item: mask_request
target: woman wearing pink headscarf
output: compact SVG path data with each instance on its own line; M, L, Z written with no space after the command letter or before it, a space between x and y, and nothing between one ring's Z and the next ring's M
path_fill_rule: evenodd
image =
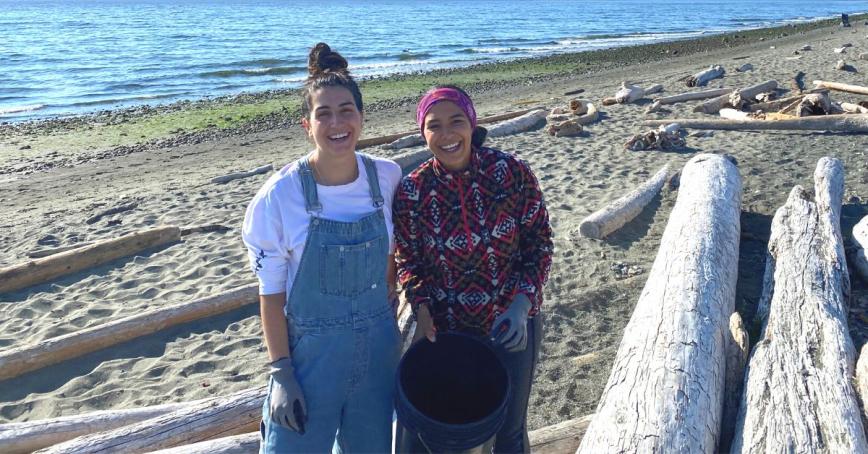
M469 96L457 86L440 86L422 96L417 108L417 123L434 157L403 179L395 195L394 217L399 279L417 319L416 341L424 336L433 343L437 332L458 332L490 338L509 373L513 392L504 426L496 435L495 452L529 452L526 422L527 405L542 335L542 291L549 272L553 247L548 215L537 180L527 164L510 154L483 146L485 130L477 126L476 112Z

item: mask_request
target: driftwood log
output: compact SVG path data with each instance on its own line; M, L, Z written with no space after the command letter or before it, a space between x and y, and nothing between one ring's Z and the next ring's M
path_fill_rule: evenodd
M721 109L725 107L733 107L739 110L749 100L754 98L758 94L771 91L777 88L777 81L770 80L765 82L736 91L710 100L696 107L693 112L712 114L716 114Z
M733 312L729 321L729 330L726 351L726 375L724 389L724 398L721 431L721 441L720 452L728 451L729 444L732 440L743 388L744 373L750 350L749 336L743 324L742 319L738 312Z
M151 452L150 454L258 454L260 446L261 435L259 431L233 436L218 438Z
M838 105L845 113L868 114L868 108L861 106L857 104L843 102Z
M689 87L699 87L704 86L711 80L724 77L725 71L723 67L719 65L714 65L691 76L686 79L686 85Z
M498 123L488 128L487 137L498 137L526 131L537 125L544 120L547 114L546 110L542 109L536 109L518 117Z
M818 88L824 88L829 90L838 91L856 94L864 95L868 95L868 87L861 86L848 84L816 80L812 83Z
M407 152L391 158L394 161L401 167L404 172L411 170L416 167L419 163L432 157L432 153L426 148L415 151Z
M857 362L855 372L855 382L857 393L862 403L863 421L863 425L868 417L868 342L862 346Z
M180 240L180 229L175 226L167 226L124 235L118 238L96 242L90 245L0 269L0 293L9 292L21 289L45 282L55 278L96 266L145 250Z
M226 175L216 177L211 179L210 182L216 184L224 184L234 180L246 178L256 175L263 174L273 171L273 165L267 164L245 172L238 172Z
M852 231L852 237L856 247L851 256L854 268L863 279L868 283L868 216L865 216L855 225Z
M614 97L610 98L603 98L602 105L622 104L634 102L648 95L662 91L664 87L659 83L645 89L627 82L622 82L621 88L616 93Z
M683 119L661 120L647 120L642 123L648 126L657 126L672 123L679 123L683 128L694 129L733 130L799 130L845 132L868 132L868 115L848 114L844 115L832 115L776 120L732 120L710 119Z
M669 165L667 164L660 169L654 176L627 194L587 217L580 224L579 231L582 236L594 239L602 239L619 229L638 215L659 192L666 180L669 172Z
M565 421L529 432L529 438L531 450L534 454L560 454L574 452L578 446L587 427L593 415L588 415L583 417ZM255 454L259 451L260 435L258 431L229 437L225 437L182 446L155 451L151 454Z
M723 401L729 321L734 308L740 229L741 182L737 168L728 158L720 155L701 154L689 160L682 173L678 197L663 235L658 253L636 307L627 327L594 417L578 451L583 454L618 452L673 452L712 453L717 449Z
M840 217L844 183L843 167L837 159L821 158L814 173L815 193L813 197L800 186L794 187L784 205L776 213L772 222L762 300L768 304L761 333L747 368L744 391L732 446L733 453L774 452L868 452L860 410L851 382L854 370L855 352L847 327L849 283L840 226Z
M759 111L768 112L781 110L784 107L794 103L798 104L806 94L829 92L825 89L813 89L811 90L806 90L800 94L792 96L777 99L772 101L750 104L745 106L746 110L754 112Z
M41 341L37 344L8 349L0 352L0 381L53 364L70 359L179 324L232 310L258 301L258 286L254 284L241 287L213 296L140 313L111 322Z
M727 95L734 90L730 88L722 88L720 89L715 89L686 93L655 99L653 103L646 111L646 113L652 113L658 111L662 105L666 105L684 102L694 100L699 100L719 97L720 96Z
M4 424L0 425L0 445L4 454L30 453L36 450L64 442L80 436L110 430L153 418L193 405L197 405L203 401L168 404L132 409L100 411L71 416L42 420Z
M161 416L112 430L79 437L37 452L41 453L71 454L101 452L140 453L200 442L205 440L250 432L256 430L260 422L262 405L267 391L264 386L238 392L228 397L211 399L195 405L187 406Z

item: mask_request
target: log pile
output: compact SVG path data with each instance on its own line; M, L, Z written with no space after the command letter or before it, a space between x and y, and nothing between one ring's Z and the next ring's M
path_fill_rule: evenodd
M648 131L632 136L625 144L625 149L633 151L658 150L676 150L684 147L687 143L680 133L680 126L673 128L666 126L678 123L665 122L660 124L658 129Z
M547 125L546 130L547 133L556 137L566 137L578 135L582 132L583 126L595 122L599 117L599 113L594 104L584 100L573 99L566 108L558 107L554 108L546 118Z
M720 434L730 317L734 311L740 227L741 181L735 165L725 156L700 154L689 161L682 172L679 194L662 238L657 255L640 298L627 327L594 417L577 452L585 454L615 452L715 452Z
M826 452L868 452L860 410L851 382L854 370L855 352L847 327L849 283L840 228L840 218L844 179L842 164L837 159L821 158L814 173L815 189L813 196L800 186L793 188L784 206L777 211L772 222L760 315L763 319L763 328L747 368L744 391L732 445L732 453L806 451L814 452L821 447Z

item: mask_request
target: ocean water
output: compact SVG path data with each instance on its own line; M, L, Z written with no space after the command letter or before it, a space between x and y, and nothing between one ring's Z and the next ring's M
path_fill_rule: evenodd
M865 1L747 0L461 0L285 0L0 0L0 122L84 113L104 109L299 86L305 76L307 50L318 41L325 41L348 58L353 74L365 76L409 72L531 56L569 52L667 40L738 29L746 29L868 10Z

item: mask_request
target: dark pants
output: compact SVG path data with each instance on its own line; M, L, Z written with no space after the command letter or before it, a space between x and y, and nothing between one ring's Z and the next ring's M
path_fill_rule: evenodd
M500 348L494 349L508 372L512 386L512 393L504 424L496 435L494 450L496 454L530 453L526 420L529 397L535 369L543 336L543 323L542 314L538 314L534 319L528 321L528 335L527 348L520 352L510 353ZM398 421L396 429L396 453L427 453L431 452L409 432L405 433L404 427Z
M512 394L504 425L496 435L494 453L530 453L526 420L530 392L543 335L543 323L542 314L539 314L532 319L528 321L528 333L527 348L520 352L511 353L499 348L495 349L509 374L512 387Z

